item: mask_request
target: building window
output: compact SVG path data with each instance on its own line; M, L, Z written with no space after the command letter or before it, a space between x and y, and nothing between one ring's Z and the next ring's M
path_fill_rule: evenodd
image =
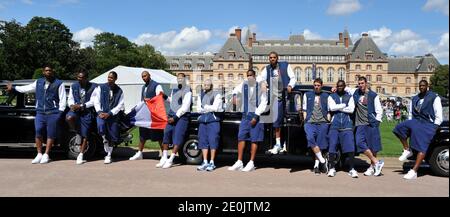
M375 81L379 82L382 82L382 76L381 75L377 75L377 80Z
M214 80L214 76L212 75L213 74L209 75L209 80L213 81Z
M219 64L218 68L220 69L218 70L223 70L224 69L224 65L223 64Z
M355 75L355 82L358 82L359 80L360 75Z
M411 79L412 78L408 77L406 79L406 84L410 84L411 83Z
M392 94L396 94L397 93L397 89L398 88L394 87L392 89Z
M382 71L383 69L382 65L377 65L377 69L378 71Z
M311 82L312 80L312 68L309 67L305 69L305 82Z
M433 64L429 64L431 65L428 65L428 71L431 72L435 71L435 66Z
M190 75L186 75L186 79L189 83L190 79Z
M406 94L409 94L407 95L411 94L411 89L410 88L406 88Z
M218 77L219 81L223 81L223 74L219 74Z
M367 71L371 71L372 70L372 66L370 65L366 65L366 69Z
M366 78L368 82L371 82L371 75L366 75Z
M320 68L317 68L316 74L316 78L321 78L323 81L323 75L324 69L322 67L318 67Z
M377 93L380 93L378 94L382 93L382 87L377 87Z
M176 70L179 69L179 65L177 64L172 64L171 67L172 70Z
M393 77L392 79L392 83L395 84L397 83L397 77Z
M229 64L228 67L228 69L232 69L230 70L234 69L234 65L233 64Z
M356 65L355 69L357 70L361 70L361 65Z
M346 79L346 75L345 70L344 68L339 68L338 72L338 76L339 80L344 80L344 81L349 79Z
M238 77L239 80L242 81L244 80L244 78L243 74L239 74Z
M334 68L331 68L331 67L327 69L327 82L334 82Z
M243 70L244 69L244 65L243 64L239 64L238 68L240 69L238 70Z
M185 64L184 66L184 70L190 70L191 69L191 65L189 64Z
M232 74L228 74L228 80L232 81L233 79L234 81L234 75Z
M295 75L297 82L301 82L301 77L302 69L299 67L298 67L294 69Z
M203 75L197 75L196 81L201 82L203 81Z

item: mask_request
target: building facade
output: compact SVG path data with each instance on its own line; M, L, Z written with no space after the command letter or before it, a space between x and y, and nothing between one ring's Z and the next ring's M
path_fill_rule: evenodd
M407 97L418 93L418 84L421 79L429 81L435 70L440 64L432 54L427 54L423 56L402 58L390 57L380 51L377 45L365 32L359 40L353 43L347 30L338 34L337 40L306 40L303 35L292 35L286 40L257 40L256 34L249 31L245 34L246 38L242 38L242 30L238 28L229 37L219 52L215 54L191 54L180 56L165 56L171 71L178 73L186 73L195 97L200 93L202 80L212 79L215 88L224 91L230 91L245 79L246 71L251 67L259 74L269 63L268 54L273 51L278 52L280 61L285 61L290 64L295 73L298 84L312 84L313 78L313 64L315 64L316 76L322 78L324 85L334 86L338 80L345 80L348 86L357 86L359 76L365 76L370 84L371 89L378 93L383 97L394 96Z

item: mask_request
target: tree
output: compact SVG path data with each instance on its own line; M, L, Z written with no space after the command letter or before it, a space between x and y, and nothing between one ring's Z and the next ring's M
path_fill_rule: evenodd
M145 45L143 46L139 46L138 49L139 54L142 59L141 61L142 67L156 69L166 69L169 67L164 56L158 51L155 51L154 47L150 45Z
M449 97L449 65L440 65L436 70L434 74L431 78L431 89L435 92L442 96Z
M0 79L11 80L19 79L24 78L31 73L33 74L34 68L30 66L31 58L28 47L27 40L27 36L24 27L14 20L10 22L4 21L0 21Z
M46 64L52 64L58 77L64 79L72 78L73 73L79 64L78 60L79 56L79 44L72 40L73 35L67 27L58 20L51 18L35 17L25 26L25 31L27 35L27 45L29 53L31 56L31 62L30 67L33 67L34 70L29 72L27 77L31 77L33 72L36 69L43 67Z

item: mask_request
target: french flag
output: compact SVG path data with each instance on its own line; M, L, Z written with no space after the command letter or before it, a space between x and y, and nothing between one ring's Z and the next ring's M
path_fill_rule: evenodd
M165 129L168 120L164 103L163 93L151 99L146 99L142 102L135 106L127 116L130 123L132 125L145 128L154 129L158 129L162 130Z

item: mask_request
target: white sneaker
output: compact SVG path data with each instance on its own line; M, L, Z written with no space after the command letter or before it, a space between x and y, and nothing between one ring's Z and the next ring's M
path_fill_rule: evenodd
M283 147L279 152L279 154L283 154L287 153L286 144L285 142Z
M159 162L156 166L156 168L162 168L163 167L165 163L168 159L164 157L161 157L160 161Z
M348 175L352 177L353 178L358 178L359 177L357 171L353 169L351 170L350 170Z
M171 160L167 160L163 166L161 167L164 169L168 169L172 167L173 163Z
M137 152L133 157L129 158L130 161L134 161L141 160L143 159L143 155L142 152Z
M377 164L375 166L375 171L374 176L380 176L382 171L382 169L384 165L385 164L383 160L379 160Z
M411 169L403 178L407 180L413 180L417 179L417 173L413 170Z
M373 166L370 166L366 171L364 174L364 176L373 176L375 172L375 170Z
M43 156L41 153L38 153L37 155L31 163L34 164L39 164Z
M76 161L76 165L81 165L85 163L87 161L83 160L83 154L79 154Z
M332 169L330 169L327 175L329 177L335 177L336 175L336 171L333 167Z
M276 145L271 149L270 148L269 153L274 154L274 155L279 154L280 151L282 150L280 146Z
M249 162L244 169L240 170L243 172L250 172L255 170L257 168L255 167L253 162Z
M104 164L111 164L112 163L112 159L111 156L106 156L104 162Z
M413 153L409 150L404 150L402 154L399 158L399 161L403 162L407 160L408 160L409 157L412 157Z
M41 161L40 159L40 164L46 164L50 162L50 159L48 154L44 154L42 157Z
M228 168L229 171L241 171L244 167L243 162L241 161L237 161L233 166Z

